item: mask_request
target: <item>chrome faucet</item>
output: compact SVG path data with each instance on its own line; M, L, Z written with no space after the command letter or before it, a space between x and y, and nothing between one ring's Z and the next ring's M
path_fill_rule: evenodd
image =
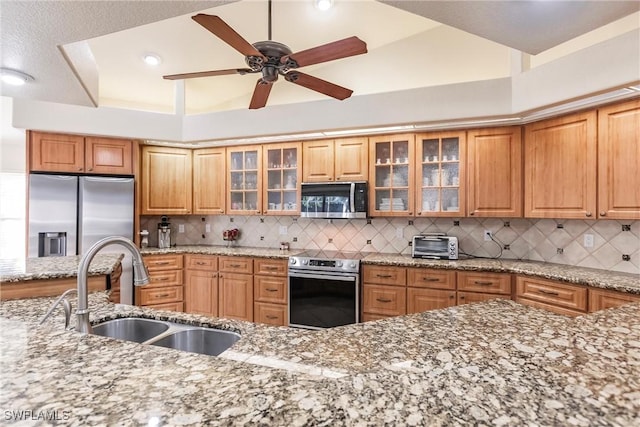
M92 333L92 328L89 320L88 299L88 288L87 281L89 265L97 253L106 246L113 244L120 244L127 248L133 255L134 286L141 286L149 283L149 277L141 255L137 247L128 239L118 236L111 236L100 240L93 245L82 257L79 264L77 278L77 288L78 306L76 312L77 322L76 327L76 331L83 333ZM58 304L62 302L65 310L65 328L68 326L71 308L70 304L66 298L66 295L75 290L68 290L59 297L39 323L43 323L53 311Z

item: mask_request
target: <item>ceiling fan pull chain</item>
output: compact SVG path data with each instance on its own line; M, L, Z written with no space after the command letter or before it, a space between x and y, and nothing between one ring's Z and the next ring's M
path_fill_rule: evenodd
M272 0L268 0L268 40L271 41L272 39Z

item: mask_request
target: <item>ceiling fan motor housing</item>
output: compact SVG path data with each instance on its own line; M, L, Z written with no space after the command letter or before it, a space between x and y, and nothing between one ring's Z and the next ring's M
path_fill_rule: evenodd
M291 49L287 46L281 43L273 41L261 41L253 44L253 45L264 57L264 58L257 56L246 56L245 61L250 68L256 71L263 71L263 79L270 82L277 80L278 74L282 74L288 71L288 65L281 62L281 58L292 53Z

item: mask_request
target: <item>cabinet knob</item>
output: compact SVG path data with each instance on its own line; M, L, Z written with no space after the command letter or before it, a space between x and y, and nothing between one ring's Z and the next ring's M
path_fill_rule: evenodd
M592 215L592 213L590 212L586 212L586 217L591 217Z
M470 212L469 215L472 216L476 214L474 212Z
M336 177L336 180L340 180L340 177Z
M605 215L606 217L606 211L601 211L600 214L600 216L604 217Z
M89 168L88 171L93 171L93 168Z
M408 215L412 215L413 214L411 210L410 212L409 210Z
M78 171L82 171L83 169L84 168L80 167L79 166Z
M421 215L421 212L417 212L417 215Z

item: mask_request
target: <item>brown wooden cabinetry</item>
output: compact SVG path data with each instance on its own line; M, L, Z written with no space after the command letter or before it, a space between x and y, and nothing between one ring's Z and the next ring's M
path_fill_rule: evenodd
M523 304L541 308L561 314L573 316L584 314L587 310L587 295L588 289L584 286L525 276L518 276L516 279L516 301Z
M610 290L590 288L589 291L589 312L593 312L616 307L627 304L636 302L640 302L640 295L620 292Z
M416 313L436 309L446 308L456 305L456 271L439 270L423 268L407 268L407 314Z
M365 265L363 268L363 279L362 302L363 300L362 316L363 320L369 320L392 316L396 316L406 314L406 268L400 267L395 267L371 265Z
M300 213L299 199L302 170L301 163L302 143L284 143L282 144L270 144L263 147L264 154L263 167L263 213L270 215L296 215Z
M144 256L144 261L149 273L150 280L149 284L141 287L135 287L135 300L137 305L146 306L159 309L170 309L176 311L183 311L184 294L183 281L183 255L150 255Z
M109 174L131 175L133 173L132 152L133 142L129 140L110 138L89 137L31 131L29 135L29 155L30 171Z
M185 262L186 266L185 275L185 312L214 316L218 316L218 257L210 255L185 255Z
M256 258L254 262L254 321L257 322L280 326L285 326L287 323L287 260L283 260Z
M416 175L415 190L416 204L415 208L417 215L434 216L463 216L465 211L466 178L465 172L466 158L466 132L439 132L416 135Z
M524 148L524 217L543 218L596 218L597 128L596 110L530 124L525 126Z
M193 214L223 214L225 210L226 195L225 176L226 152L224 148L207 148L203 149L193 150Z
M369 213L373 216L414 216L415 171L414 144L415 137L412 133L402 135L388 135L369 138L370 161L369 172L370 194L369 201Z
M253 261L251 258L239 257L219 257L219 316L229 318L241 320L253 321L253 300L254 296L253 283Z
M523 212L522 175L522 127L505 127L501 128L474 130L467 133L468 152L467 163L468 184L467 195L468 215L479 217L522 217Z
M457 287L458 291L457 298L457 304L464 304L485 301L493 299L512 299L512 282L511 275L507 273L469 272L457 272Z
M190 214L192 210L192 151L188 149L173 148L169 147L142 146L142 171L141 175L142 197L141 214L159 215L164 214Z
M349 138L332 140L307 141L303 143L303 182L358 181L366 181L368 174L368 141L366 137Z
M262 203L262 147L258 146L245 146L243 147L231 147L227 148L227 180L228 186L226 208L227 213L231 213L244 215L251 214L260 214L263 208Z
M640 99L598 109L598 217L616 219L640 219Z

